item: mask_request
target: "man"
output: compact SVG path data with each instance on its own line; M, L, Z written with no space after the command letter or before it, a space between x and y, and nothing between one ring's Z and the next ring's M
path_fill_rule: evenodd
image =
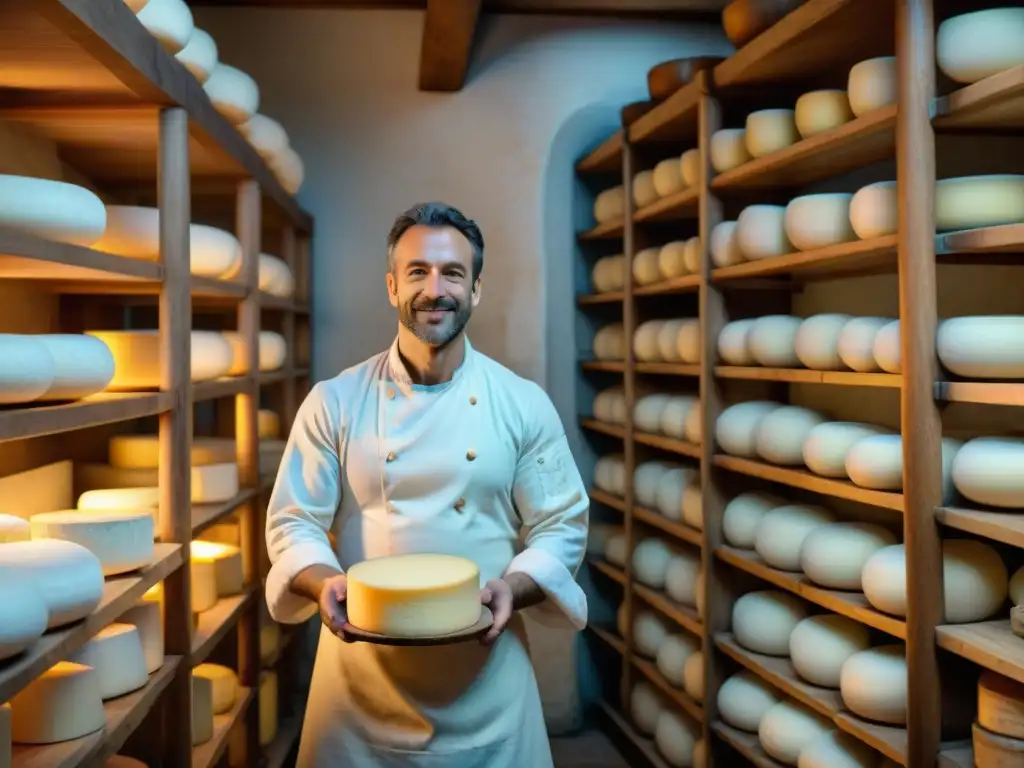
M297 768L549 768L552 764L537 685L526 647L520 611L529 610L539 621L578 630L586 626L587 600L574 579L585 550L590 504L554 407L542 389L471 348L464 329L480 299L484 244L479 228L455 209L439 203L420 204L398 217L388 237L387 295L398 311L398 335L389 350L315 385L297 413L267 513L267 544L272 565L265 588L272 617L284 623L302 622L319 609L322 625ZM346 568L364 559L409 552L434 552L466 556L478 564L483 582L480 601L491 608L495 623L483 640L433 647L396 647L344 641Z

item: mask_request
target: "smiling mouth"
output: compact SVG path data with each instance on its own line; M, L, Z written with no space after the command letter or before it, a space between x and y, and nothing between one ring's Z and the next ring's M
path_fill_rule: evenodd
M439 309L436 308L432 309L416 309L417 314L425 318L429 321L434 321L434 322L443 320L452 310L448 309Z

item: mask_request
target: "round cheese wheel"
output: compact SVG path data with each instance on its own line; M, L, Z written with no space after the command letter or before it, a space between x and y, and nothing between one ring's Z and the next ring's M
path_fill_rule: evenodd
M683 687L684 667L688 659L700 650L700 642L691 636L682 634L668 635L657 650L656 663L658 669L667 681L677 687Z
M752 318L728 322L723 328L718 335L717 348L721 362L727 365L742 366L749 366L755 364L754 358L750 351L748 343L749 333L755 322Z
M898 96L898 73L896 57L877 57L860 62L852 67L849 73L847 89L850 108L854 116L858 117L885 106L896 103Z
M752 457L756 456L756 445L757 431L764 418L778 408L780 404L767 401L749 401L728 406L720 415L716 424L716 438L721 449L725 452L735 456Z
M700 530L704 529L702 494L701 488L699 482L692 482L684 488L682 503L683 522L693 528Z
M794 247L787 234L785 225L786 207L778 205L757 204L748 206L742 210L737 220L736 237L737 244L744 259L753 260L772 258L785 255L794 251Z
M685 258L686 245L687 241L678 240L669 242L662 246L659 252L659 270L662 279L672 279L687 274L687 268Z
M632 186L632 195L634 203L637 208L643 208L656 202L659 198L658 193L654 185L653 171L649 170L642 170L633 177Z
M637 465L634 471L633 481L635 500L639 505L650 508L654 507L657 502L657 494L659 482L664 474L674 468L674 464L663 461L644 461Z
M259 89L255 80L246 73L235 67L219 61L210 73L208 78L203 84L203 88L216 110L232 124L237 125L244 123L253 117L257 112L260 101Z
M80 399L100 392L112 381L115 371L115 361L109 349L102 341L84 334L42 334L35 338L47 349L53 360L54 368L52 383L39 399L48 401Z
M602 191L595 198L593 210L594 220L600 224L623 218L625 209L625 199L624 188L621 184Z
M1009 587L1009 593L1011 601L1015 605L1020 605L1024 604L1024 566L1017 569L1010 580Z
M851 655L870 647L870 633L866 626L846 617L833 614L823 614L809 617L797 624L790 636L789 649L794 668L801 677L814 685L835 689L839 688L842 666Z
M818 737L802 749L797 764L797 768L882 768L878 762L878 754L865 744L852 737L837 730L833 730Z
M695 408L699 409L699 401L696 397L685 395L671 395L662 413L662 419L659 431L668 436L680 439L684 437L688 417Z
M665 321L661 320L649 320L639 324L634 333L633 343L634 353L638 361L645 362L654 362L659 361L659 355L658 337Z
M872 349L872 353L879 368L887 373L898 374L902 373L901 361L900 332L899 320L895 320L885 325L877 333Z
M937 181L935 192L935 215L937 232L987 227L1024 221L1024 175L993 174L944 179Z
M187 45L175 54L175 58L188 69L201 84L207 81L211 73L218 63L218 50L213 37L205 31L197 27L192 30Z
M797 129L801 137L805 139L838 127L852 120L854 116L846 92L842 90L831 89L813 91L802 94L795 103L794 118Z
M676 350L678 359L685 364L699 364L701 355L701 337L699 320L688 319L678 327L676 338Z
M660 328L657 341L659 358L665 362L680 362L677 340L680 329L687 323L694 323L695 321L684 319L673 319L664 321Z
M844 704L855 714L868 720L895 725L906 725L907 689L907 671L905 646L901 643L874 647L851 655L843 665L841 673L840 690Z
M603 293L623 290L625 283L625 256L620 254L603 257L596 262L592 272L592 283L594 291L598 293Z
M897 185L896 181L880 181L865 186L859 189L850 200L849 211L850 226L858 238L866 240L896 234L898 230L898 206Z
M37 336L9 334L0 334L0 353L3 357L5 364L0 367L0 404L15 404L32 402L42 397L54 385L56 370L56 363L46 344Z
M159 386L159 333L155 330L139 330L135 331L92 331L88 333L102 341L110 350L115 360L115 374L107 388L116 391L154 388ZM232 361L232 347L219 333L199 331L193 331L191 335L191 373L193 382L225 376L230 369Z
M183 0L149 0L142 9L137 12L136 17L146 30L171 54L176 54L186 47L194 31L194 18L189 8Z
M627 557L625 532L617 534L614 534L609 537L606 543L604 553L605 558L608 562L620 567L624 567Z
M844 590L860 591L862 583L861 576L865 564L876 552L885 547L895 545L899 540L894 533L876 524L861 522L843 522L823 525L814 529L804 538L799 555L799 567L810 580L823 587Z
M794 702L781 701L769 709L763 716L758 731L758 738L766 753L786 765L796 765L802 750L833 729L833 723L805 707Z
M592 410L595 419L608 423L617 423L615 418L616 416L615 401L621 397L624 405L624 393L620 387L613 387L601 391L595 396Z
M744 262L744 258L736 236L737 221L722 221L712 229L710 245L710 250L712 262L716 267L725 267Z
M625 484L625 469L622 456L618 454L613 454L600 457L595 464L595 484L603 491L620 496L624 494Z
M834 313L814 315L804 320L798 328L794 342L795 353L800 363L813 370L840 370L842 363L838 349L841 332L851 319L850 315Z
M807 435L813 427L825 420L823 415L810 409L797 406L780 406L767 415L760 423L755 436L757 456L770 463L786 466L803 465L803 445Z
M837 351L842 363L854 371L868 373L880 370L873 351L878 334L882 328L892 322L890 318L870 317L853 318L843 326L838 338Z
M796 336L804 319L787 315L767 315L757 319L750 330L747 341L750 352L756 362L764 367L787 368L798 367L800 362L796 352Z
M141 641L147 674L151 674L158 670L164 663L164 644L162 610L158 602L140 600L137 604L124 613L118 620L119 623L133 625L137 630Z
M746 145L746 132L744 128L728 128L719 130L713 133L710 144L710 161L713 169L718 173L723 173L740 166L752 159Z
M938 326L936 341L936 352L943 365L953 374L967 378L986 379L1024 379L1024 315L976 316L951 318L941 321Z
M22 518L12 515L4 514L0 514L0 544L21 541L28 541L31 537L31 528L29 522Z
M660 429L660 425L664 409L668 405L669 395L661 393L656 393L638 398L634 407L634 425L637 430L648 433L657 433Z
M289 145L289 141L286 131L280 122L264 114L256 113L248 120L238 126L239 132L243 134L261 157L268 161L280 155Z
M855 444L864 438L884 433L882 428L854 422L825 422L812 428L808 435L803 448L804 463L812 472L826 477L839 478L848 477L845 463L846 455Z
M701 566L699 556L686 552L676 551L670 561L666 571L665 584L665 591L672 599L685 605L694 606L697 600L697 581Z
M901 435L878 435L869 437L855 443L847 454L845 465L848 474L852 482L859 486L876 490L891 491L901 491L903 486L903 452ZM950 501L953 497L952 469L955 458L962 445L961 441L951 438L943 438L941 444L943 492L943 501Z
M293 195L297 193L301 187L304 180L304 164L300 155L289 145L267 163L281 185L288 193Z
M688 718L674 713L668 710L663 710L658 719L655 731L655 744L658 750L665 758L669 765L679 768L688 768L692 766L694 749L701 732L699 726Z
M798 572L801 566L801 548L806 537L817 528L834 521L835 517L830 511L821 506L805 504L795 504L776 507L762 516L755 532L755 550L768 565L785 571Z
M965 498L978 504L1007 509L1018 509L1024 507L1024 439L1008 437L983 437L969 440L958 451L953 461L951 472L954 486Z
M104 578L99 558L85 546L69 541L49 539L3 544L0 548L0 573L11 573L35 588L46 605L48 613L47 629L55 629L87 617L99 604L103 596Z
M697 702L703 701L704 695L704 661L702 651L698 651L688 658L684 666L684 690Z
M611 323L602 327L596 332L593 343L593 354L598 360L607 361L618 361L624 359L625 353L625 335L622 323Z
M294 276L286 263L280 258L264 253L260 253L258 259L258 282L259 290L278 297L289 298L294 295L295 285ZM239 270L242 263L239 262Z
M698 445L702 443L703 427L703 414L699 406L699 400L697 407L691 410L688 414L684 429L684 439L689 442Z
M943 574L945 623L956 624L975 622L989 618L1001 608L1008 594L1008 573L1002 560L994 549L986 544L972 540L956 539L943 541ZM882 548L869 558L862 571L862 584L865 595L872 606L885 613L900 617L906 617L906 556L903 544Z
M32 582L19 577L19 573L13 570L0 570L0 661L15 657L34 645L47 629L49 617L47 603Z
M656 193L660 197L667 197L681 191L685 185L682 174L680 158L674 157L659 161L653 169L653 182Z
M1024 726L1022 726L1022 714L1024 714L1024 684L989 670L983 670L978 681L978 698L977 719L978 725L995 734L1018 740L1024 738Z
M784 505L785 501L772 494L761 492L752 492L739 495L727 504L723 514L723 535L730 545L749 550L754 549L757 526L764 515L773 508Z
M654 735L659 717L664 708L660 697L653 687L645 681L641 681L635 684L631 692L630 703L630 711L633 722L640 732L649 735Z
M36 677L10 699L10 740L17 744L52 744L78 739L101 730L107 725L101 692L101 673L93 668L69 661L60 661ZM149 0L151 4L158 0Z
M593 523L588 527L587 546L587 553L593 555L603 556L608 540L615 535L623 535L624 530L623 526L604 523Z
M192 674L196 676L210 680L213 693L213 711L215 715L224 714L230 711L235 702L237 696L238 678L235 672L226 666L210 663L202 663L193 668Z
M149 680L140 634L133 624L113 623L103 628L69 659L75 663L94 668L99 676L101 698L105 700L119 697L143 687Z
M635 578L643 584L659 590L664 587L667 569L673 553L672 548L664 541L658 538L648 538L639 542L634 548L632 559L632 566Z
M737 641L743 647L754 652L774 656L789 656L789 637L797 624L808 616L808 611L802 602L793 595L774 590L764 590L745 594L734 603L732 611L732 628Z
M663 279L660 266L660 248L646 248L635 254L632 264L632 271L635 283L640 286L653 284Z
M700 238L695 236L688 239L685 243L683 255L684 264L688 273L696 274L700 274L702 270L702 250Z
M720 687L717 696L717 705L722 718L726 723L745 732L756 733L765 714L779 701L779 697L770 685L752 672L744 670L727 678Z
M28 233L44 239L88 247L101 237L107 224L106 208L98 196L81 186L59 181L6 174L0 174L0 226Z
M658 482L657 496L655 505L659 512L668 519L678 521L683 520L683 507L684 489L698 477L697 470L687 467L676 467L662 474Z
M936 40L936 60L941 71L957 83L973 83L1024 63L1024 52L1019 43L1024 37L1024 8L1014 7L1004 7L976 11L951 17L939 24Z
M34 514L30 517L30 523L33 539L59 540L74 543L85 547L99 559L104 576L116 575L136 570L152 562L154 555L154 522L151 510L68 510Z
M802 251L809 251L855 240L856 236L851 226L850 213L852 195L848 193L829 193L809 195L795 198L786 206L784 220L786 235L796 249Z
M788 109L767 109L750 113L746 120L746 146L749 153L753 158L759 158L790 146L800 140L795 120L795 111Z
M698 186L701 182L700 149L694 148L685 151L680 158L680 169L683 181L685 187L693 187Z

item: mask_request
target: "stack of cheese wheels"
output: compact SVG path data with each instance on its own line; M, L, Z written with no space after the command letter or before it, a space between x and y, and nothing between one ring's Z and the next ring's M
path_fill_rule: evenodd
M131 1L142 6L136 11L136 18L157 41L171 54L176 54L187 46L194 31L194 20L191 12L184 0L149 0L143 4L136 0Z
M370 559L352 565L347 571L348 587L347 605L349 622L357 628L389 637L435 637L453 633L472 627L480 618L480 572L478 566L468 558L439 554L405 554Z
M625 273L626 263L624 254L616 254L599 258L592 269L591 278L592 289L595 294L623 291L625 284Z
M85 618L98 606L103 596L104 574L100 558L86 547L73 541L47 539L13 542L0 545L0 571L17 574L18 581L26 590L24 598L25 618L14 621L11 632L24 637L32 636L38 623L40 600L47 612L46 629L56 629Z
M624 328L622 322L614 322L602 326L595 334L593 341L593 353L595 358L600 361L621 361L625 359L626 344Z
M747 116L745 130L746 148L751 157L756 158L765 156L795 144L800 139L794 109L767 109L753 112Z
M593 404L593 417L597 420L608 424L621 425L625 423L626 415L626 410L624 388L620 385L604 389L596 394Z
M188 69L197 80L202 84L208 80L219 59L219 53L214 38L207 32L199 28L194 28L186 46L175 54L175 58Z
M667 519L674 521L687 521L687 524L698 523L692 527L701 528L703 524L701 507L699 503L700 485L699 471L696 467L679 465L673 465L659 477L644 481L656 480L654 508ZM698 503L694 504L695 496Z
M716 700L719 712L724 722L733 727L748 733L757 733L763 718L772 707L780 701L780 697L771 686L753 672L744 670L727 678L719 688Z
M851 449L860 441L868 437L890 433L885 427L851 422L827 421L817 425L808 432L803 447L804 462L809 470L821 476L845 480L849 476L846 466L846 458Z
M73 661L60 661L35 678L10 699L11 741L16 744L35 745L54 744L84 737L104 729L106 722L103 700L104 681L102 671Z
M669 157L657 163L652 172L652 179L655 190L659 198L666 198L699 184L700 180L700 155L698 149L688 149L679 156Z
M1019 42L1024 38L1024 9L1013 7L1004 7L977 11L948 18L939 25L936 41L936 58L940 70L955 82L967 84L973 83L1017 66L1024 64L1024 53Z
M755 550L766 563L776 569L793 572L799 572L801 568L801 549L805 539L821 526L834 522L835 518L833 513L821 506L809 504L791 504L777 507L765 513L761 518L755 532Z
M279 438L281 430L281 421L278 413L270 409L259 409L257 416L258 437L261 439Z
M84 187L60 181L14 175L0 174L0 226L28 233L47 240L89 247L104 234L107 224L107 212L100 198Z
M111 391L125 391L160 388L160 357L159 330L132 330L128 331L89 331L88 334L102 341L110 351L114 360L114 376L105 388ZM190 376L193 382L209 380L225 376L231 368L233 359L233 350L231 345L219 332L191 331Z
M258 339L258 371L265 372L277 370L284 364L287 354L287 345L284 337L279 333L272 331L260 331ZM230 345L232 350L232 363L227 375L235 376L243 375L250 370L247 360L244 337L238 332L224 332L223 335Z
M107 228L101 238L91 245L94 249L124 257L154 261L160 257L160 208L136 206L107 205ZM205 277L220 278L230 273L240 265L242 257L241 245L235 236L224 230L206 225L193 223L189 225L190 269L192 274Z
M699 320L692 318L650 319L639 324L634 333L633 344L634 354L639 362L659 362L695 365L699 363L701 350Z
M622 497L625 493L625 466L622 454L609 454L599 458L595 464L594 475L594 483L597 488L607 493Z
M600 553L608 562L619 567L624 567L626 560L626 544L624 526L607 526L603 532L603 536L599 535L594 546L601 546Z
M899 538L892 531L877 524L865 522L831 522L816 527L805 536L797 554L797 570L801 570L813 582L825 588L856 591L861 591L863 568L870 558L883 548L897 544Z
M986 543L964 539L949 539L942 543L945 624L956 624L978 622L989 618L1001 610L1008 594L1009 582L1007 568L997 551ZM870 604L882 613L905 618L907 609L906 580L906 554L904 545L898 544L879 549L866 560L861 575L863 591Z
M799 251L807 251L819 249L855 240L856 236L850 222L850 208L853 195L848 193L824 193L797 197L787 204L784 214L784 229L789 242Z
M47 603L43 595L35 585L22 578L14 571L0 572L0 661L16 657L33 646L48 628L49 614Z
M118 618L118 623L133 625L138 632L142 644L147 674L152 674L163 665L164 659L163 625L161 608L159 602L142 599Z
M216 593L218 598L240 594L244 588L244 570L241 550L238 546L199 539L191 541L190 548L190 556L195 562L209 563L213 566Z
M595 199L593 207L593 217L598 224L606 224L623 219L625 212L625 191L623 185L617 185L600 192Z
M668 624L660 615L649 609L636 607L633 613L632 639L635 652L648 659L655 659L661 645L668 635ZM622 637L626 635L624 622L625 618L625 603L620 606L618 614L618 629Z
M731 405L724 409L717 419L715 438L721 450L731 455L752 458L756 456L758 430L763 420L782 405L771 401L749 401Z
M101 699L105 700L119 697L143 687L148 682L148 672L141 637L136 627L132 624L114 623L105 627L90 639L73 657L71 661L94 669L98 675Z
M1021 717L1021 712L1024 705L1024 686L1018 681L1007 678L990 670L983 670L980 676L977 688L977 722L974 727L975 733L975 755L979 765L1013 764L1024 750L1024 724ZM1004 760L995 759L999 752L1004 753ZM989 752L994 753L991 760L984 759ZM979 745L985 752L980 754Z
M136 570L152 562L154 555L154 522L151 510L67 510L41 513L30 516L30 523L33 540L58 540L75 543L86 548L99 559L104 576L113 576Z
M40 401L60 401L77 400L103 391L111 382L115 373L115 361L108 347L99 340L84 334L46 334L32 335L0 334L0 351L4 356L5 364L0 372L0 404L21 404Z
M291 194L297 193L304 182L304 164L298 153L291 144L287 134L279 122L265 115L255 112L245 121L236 125L238 129L263 158L284 188Z
M1019 468L1024 467L1024 439L1013 437L979 437L967 441L956 454L951 467L952 481L956 490L966 499L974 503L1005 510L1018 510L1024 507L1024 479Z
M701 411L696 396L664 393L644 394L637 398L634 408L634 426L637 431L649 434L660 434L694 443L701 443Z
M739 246L737 235L737 221L722 221L713 228L709 247L711 260L715 267L726 267L735 265L744 262L745 258Z

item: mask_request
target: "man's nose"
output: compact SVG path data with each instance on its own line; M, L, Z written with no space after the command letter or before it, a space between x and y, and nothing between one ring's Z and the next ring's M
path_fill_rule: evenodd
M432 270L428 275L424 289L425 293L432 297L439 297L443 295L443 283L441 275L436 271Z

